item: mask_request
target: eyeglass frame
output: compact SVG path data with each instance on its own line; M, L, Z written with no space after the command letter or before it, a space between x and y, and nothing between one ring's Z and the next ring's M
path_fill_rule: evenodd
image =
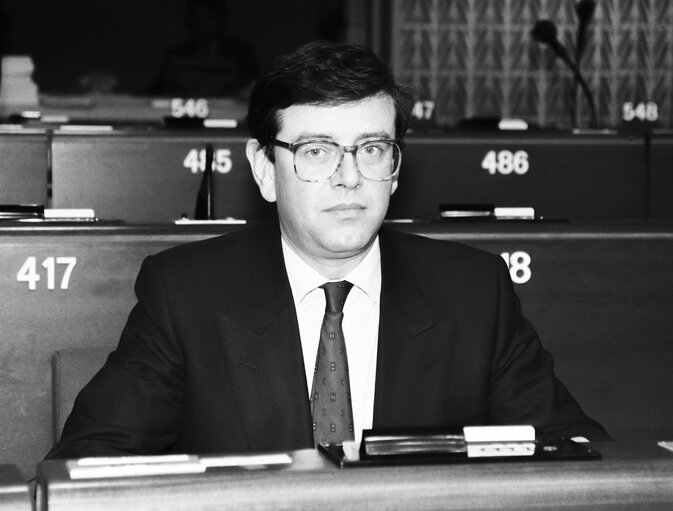
M359 174L364 179L375 182L384 182L392 180L399 172L402 158L402 144L395 140L386 138L369 140L356 145L348 146L344 146L332 141L312 140L292 143L286 142L274 138L269 141L272 145L283 148L291 152L293 156L293 166L296 177L303 182L317 183L331 180L338 172L346 153L352 154L355 167ZM299 148L304 145L319 142L326 143L336 147L340 150L341 156L332 173L329 177L320 179L305 179L300 176L297 170L296 163L296 153ZM396 169L388 177L381 179L375 179L367 177L360 171L357 160L357 151L362 147L375 142L385 142L397 147L399 156Z

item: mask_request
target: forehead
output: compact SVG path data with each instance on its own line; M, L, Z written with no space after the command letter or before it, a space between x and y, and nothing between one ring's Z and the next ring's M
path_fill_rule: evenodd
M349 144L358 139L374 135L395 138L395 110L394 103L391 97L387 95L378 95L369 97L359 101L344 103L336 105L295 105L279 111L279 129L277 138L293 143L299 139L314 136L331 138L344 144Z

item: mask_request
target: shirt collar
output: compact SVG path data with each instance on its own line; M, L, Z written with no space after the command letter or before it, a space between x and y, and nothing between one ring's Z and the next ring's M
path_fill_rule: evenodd
M281 237L281 243L285 265L289 280L295 304L300 303L307 295L330 279L323 276L301 259L285 240ZM377 303L379 302L381 286L381 267L379 237L377 236L365 257L360 264L340 280L347 280L362 291L372 300Z

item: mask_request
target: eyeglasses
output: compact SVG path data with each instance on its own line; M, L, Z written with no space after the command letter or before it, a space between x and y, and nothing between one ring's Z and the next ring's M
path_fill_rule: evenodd
M310 141L295 143L287 143L273 138L272 144L286 149L293 153L295 173L300 180L307 182L318 182L330 180L337 172L346 152L352 154L354 158L356 168L363 178L373 181L384 181L391 180L398 172L401 161L401 149L397 143L388 139L371 140L352 146L343 146L331 141Z

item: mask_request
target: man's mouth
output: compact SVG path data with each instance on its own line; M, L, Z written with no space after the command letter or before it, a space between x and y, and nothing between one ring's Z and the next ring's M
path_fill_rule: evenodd
M357 203L342 203L332 206L325 211L329 212L352 211L361 210L365 207Z

